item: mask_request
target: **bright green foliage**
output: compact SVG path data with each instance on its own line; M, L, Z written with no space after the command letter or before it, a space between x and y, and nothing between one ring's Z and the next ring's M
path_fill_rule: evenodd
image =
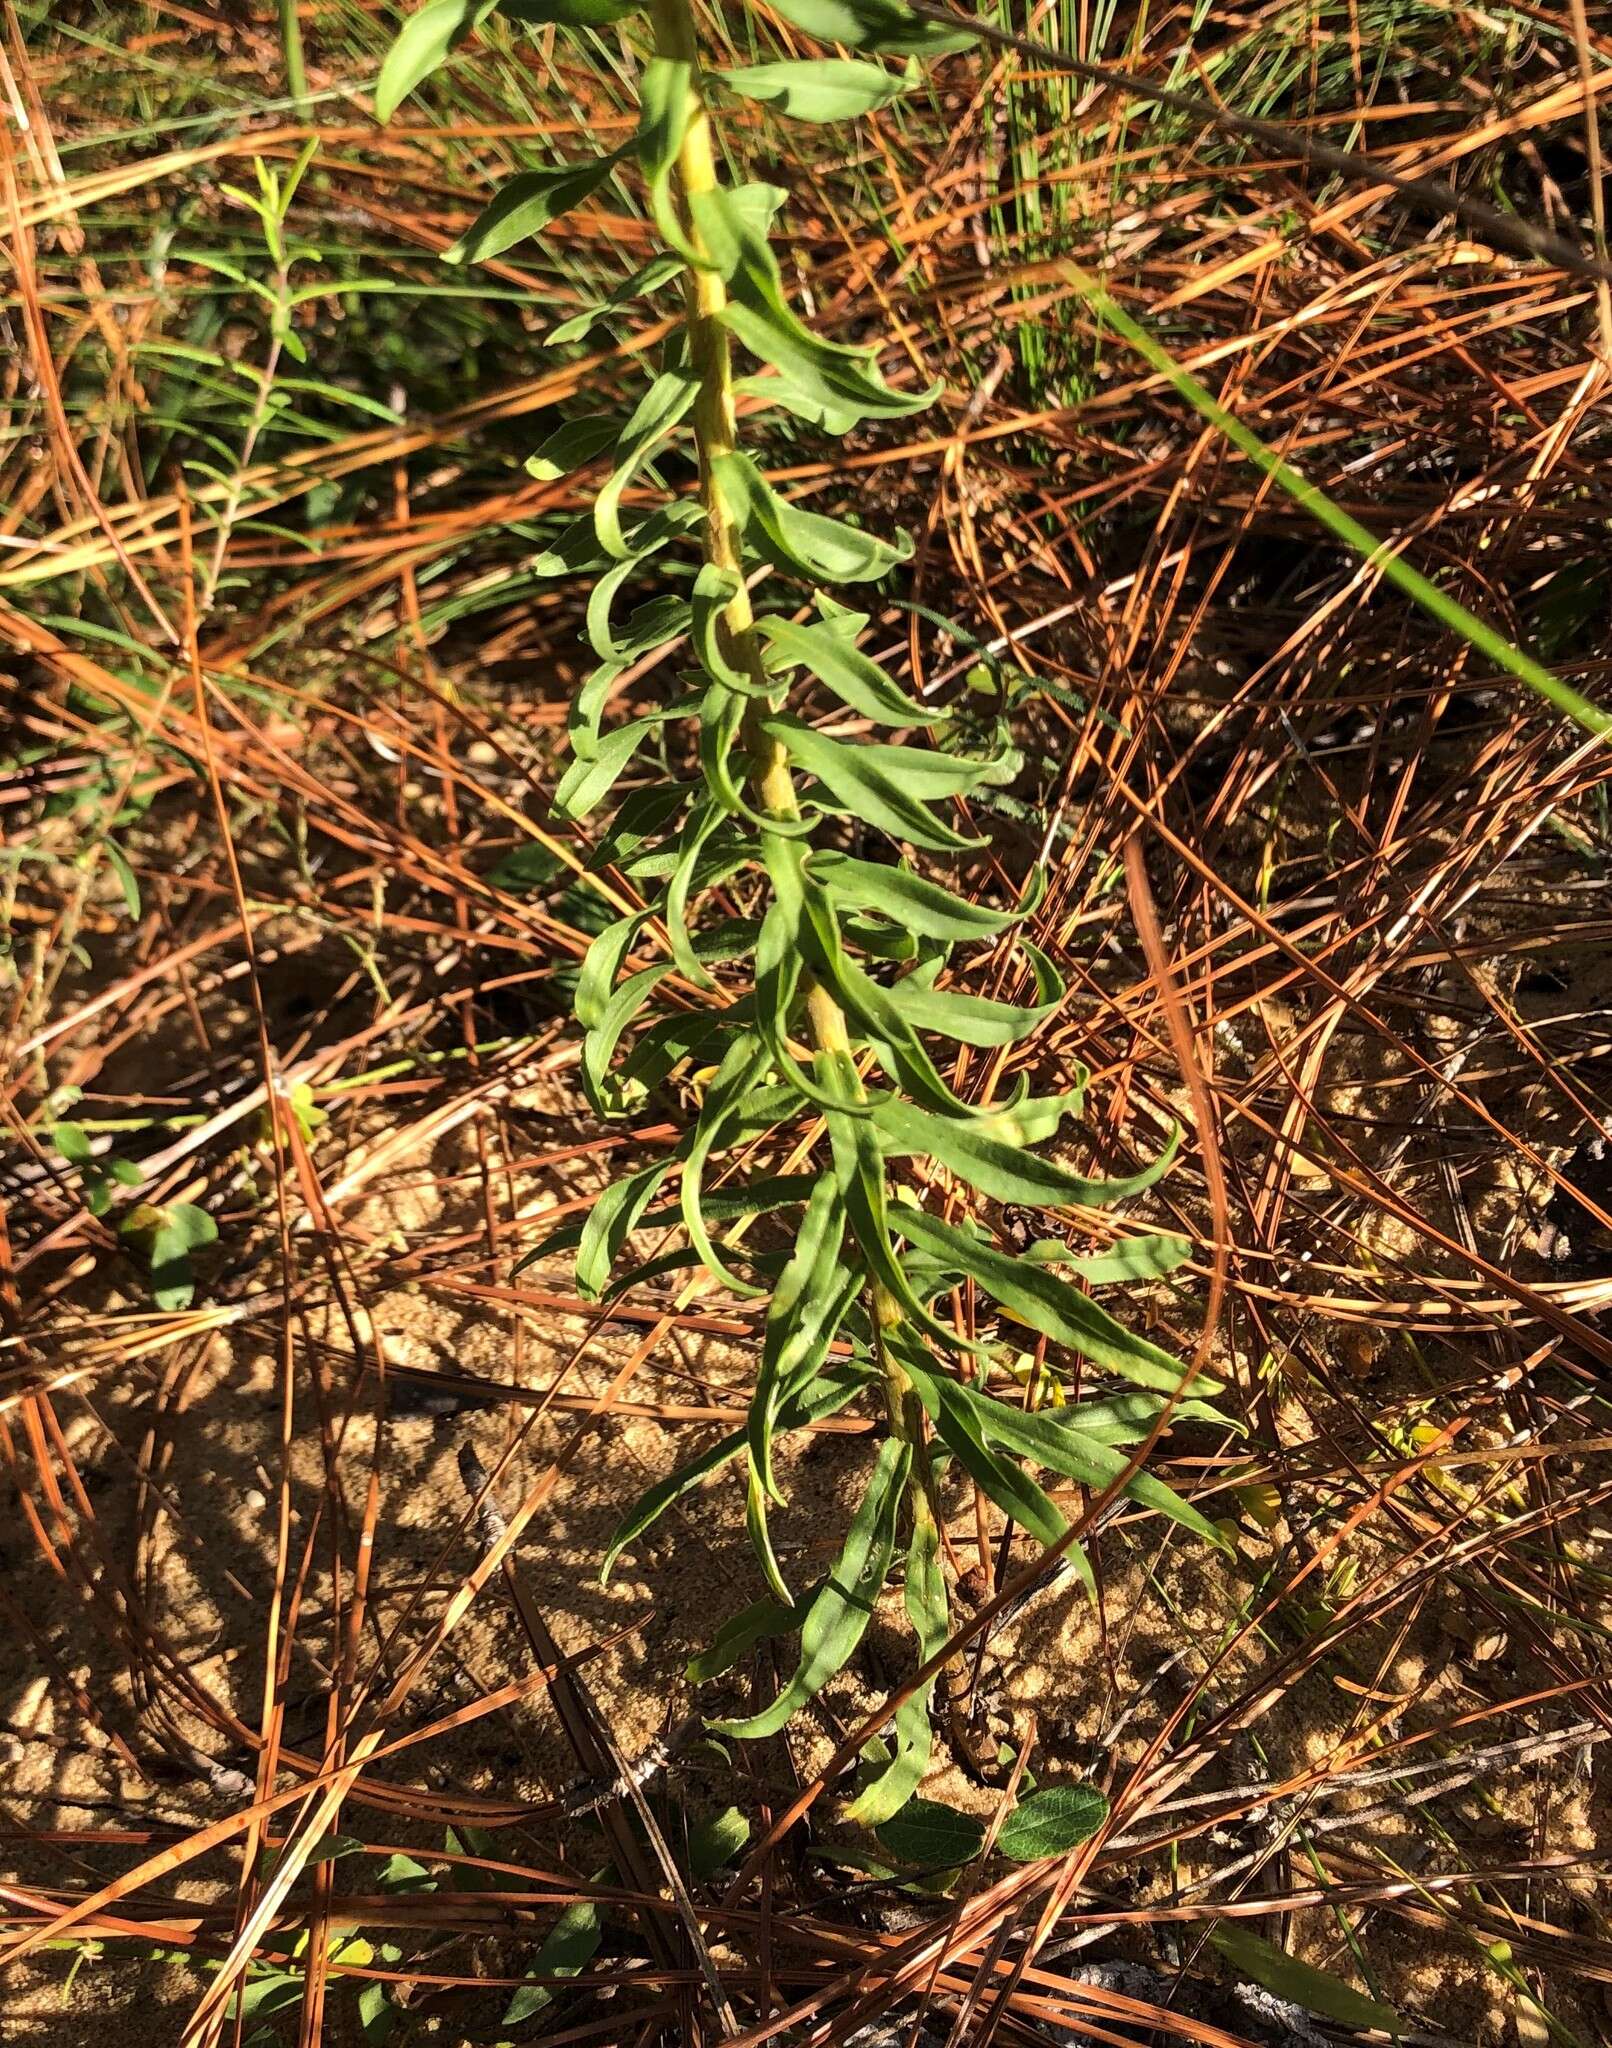
M896 0L776 0L797 29L868 54L701 74L685 0L654 0L652 48L635 20L620 31L637 64L642 115L636 140L598 159L524 171L506 185L449 255L462 264L508 252L611 182L638 189L667 249L607 301L555 329L557 345L582 339L595 318L682 279L687 311L626 418L584 413L549 435L528 466L545 479L599 464L594 510L543 557L544 573L595 576L585 633L599 664L576 692L554 808L562 819L600 819L593 868L608 863L646 906L599 932L576 981L584 1086L600 1117L630 1117L673 1081L698 1096L682 1139L608 1187L585 1220L529 1254L575 1249L578 1290L596 1300L646 1277L696 1265L736 1295L766 1303L748 1423L646 1493L614 1532L605 1571L674 1504L732 1463L744 1472L748 1527L768 1590L689 1669L713 1677L765 1638L799 1631L797 1666L771 1704L721 1729L746 1740L778 1733L852 1658L896 1559L920 1662L942 1655L950 1632L936 1468L948 1456L1015 1522L1047 1544L1069 1527L1038 1471L1097 1491L1121 1481L1133 1502L1214 1543L1217 1529L1153 1476L1127 1473L1127 1447L1145 1437L1183 1378L1180 1365L1094 1304L1090 1284L1160 1277L1186 1254L1180 1239L1144 1236L1082 1261L1056 1242L1010 1257L979 1224L933 1215L913 1192L905 1163L921 1159L989 1201L1090 1209L1139 1193L1169 1164L1113 1182L1079 1176L1032 1151L1080 1109L1081 1090L974 1105L955 1091L956 1048L1019 1045L1054 1012L1064 993L1052 964L1017 932L1040 901L1034 877L1021 902L977 903L959 890L958 864L986 844L960 806L1015 778L1017 755L971 756L947 705L919 701L858 644L868 621L823 587L879 584L912 555L906 536L806 507L776 490L735 440L733 397L741 388L839 435L922 410L936 393L886 383L875 351L825 340L793 311L769 231L784 194L769 185L719 183L707 103L723 89L803 121L873 114L916 81L877 57L950 51L970 40L916 19ZM772 1516L784 1504L776 1445L857 1400L885 1424L865 1491L825 1577L800 1589L777 1553ZM967 1281L984 1331L994 1310L1131 1387L1039 1413L988 1391L1002 1344L961 1339L940 1304ZM930 1682L906 1699L853 1815L883 1829L911 1804L930 1760ZM475 0L430 0L388 59L379 103L393 107L490 11ZM662 652L675 658L660 706L604 723L628 666ZM1102 1816L1086 1793L1019 1825L1027 1843L1068 1843ZM623 12L609 0L498 3L508 18L594 26ZM976 997L945 986L957 948L995 948L992 983L1024 998ZM822 1120L804 1171L762 1167L811 1116ZM648 1265L617 1274L634 1232L672 1233Z

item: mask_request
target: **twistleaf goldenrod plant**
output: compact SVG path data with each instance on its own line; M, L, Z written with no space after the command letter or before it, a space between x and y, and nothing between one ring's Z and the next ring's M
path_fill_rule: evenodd
M739 1739L774 1734L851 1659L897 1558L919 1661L932 1662L950 1635L937 1473L948 1458L1014 1523L1049 1545L1069 1527L1037 1472L1104 1489L1183 1382L1181 1366L1093 1303L1088 1287L1166 1274L1186 1253L1179 1237L1141 1236L1084 1259L1055 1240L1010 1257L979 1224L936 1216L907 1185L910 1161L999 1203L1093 1207L1135 1194L1163 1168L1107 1183L1082 1178L1032 1151L1081 1109L1081 1090L975 1104L961 1099L945 1075L947 1043L1010 1055L1062 999L1055 967L1026 937L1015 941L1034 997L1020 1006L942 985L955 949L1005 942L1035 905L985 908L937 877L982 846L946 807L1012 770L948 744L948 710L913 698L858 645L869 618L833 594L898 572L911 542L802 508L776 490L738 440L736 398L752 394L832 435L920 412L937 393L888 385L874 351L825 341L793 311L769 234L785 195L771 184L724 182L712 125L725 98L765 102L788 122L854 119L909 90L917 59L969 43L886 0L773 0L803 33L861 55L707 70L688 1L558 0L433 0L404 27L380 81L383 116L496 7L519 23L581 28L616 23L637 64L637 136L610 153L512 177L448 255L469 264L519 245L616 175L636 172L662 249L612 303L679 286L683 314L631 415L570 420L537 454L544 475L609 457L590 515L554 547L555 572L595 575L585 629L598 663L576 693L555 811L575 822L614 808L597 853L649 899L594 940L575 988L585 1090L599 1115L619 1118L675 1078L703 1075L697 1110L679 1144L602 1192L581 1228L550 1239L533 1256L573 1246L579 1290L591 1299L687 1264L767 1308L746 1426L647 1493L616 1530L604 1570L677 1499L735 1461L745 1472L748 1530L767 1590L690 1669L711 1676L764 1636L799 1631L799 1664L768 1708L718 1726ZM773 1543L778 1441L859 1400L872 1405L883 1434L838 1557L815 1587L792 1583ZM998 1347L963 1336L937 1305L966 1280L1017 1323L1087 1361L1091 1398L1034 1405L999 1367ZM928 1687L899 1709L894 1747L860 1792L852 1817L879 1825L916 1792L931 1754ZM674 691L648 714L603 726L613 684L639 658L664 647L690 650ZM1128 1478L1131 1498L1214 1542L1214 1526L1154 1476ZM635 1230L670 1227L680 1248L612 1279ZM698 775L661 774L672 722L688 727ZM681 495L654 483L666 456L693 450L697 480ZM785 1251L747 1244L761 1215L784 1221ZM655 1015L650 999L669 980L682 1001ZM555 329L561 345L586 331L587 314Z

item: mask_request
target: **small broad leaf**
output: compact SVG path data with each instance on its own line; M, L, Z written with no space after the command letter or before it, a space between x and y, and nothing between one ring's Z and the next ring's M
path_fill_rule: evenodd
M897 0L774 0L777 12L796 27L822 41L857 48L900 54L936 55L971 47L977 38L966 28L952 30L916 17Z
M1004 1820L996 1840L997 1851L1014 1862L1024 1863L1062 1854L1094 1834L1108 1816L1108 1801L1099 1789L1087 1784L1048 1786L1021 1799Z
M794 1674L769 1707L746 1719L713 1723L716 1732L748 1740L775 1734L848 1663L867 1627L888 1570L894 1541L896 1517L912 1454L910 1446L892 1437L881 1445L873 1474L829 1577L811 1603L801 1627L801 1659Z
M560 857L541 844L529 841L515 848L487 872L486 881L494 887L512 892L529 892L545 887L568 869Z
M379 1981L371 1981L361 1986L356 1997L360 2034L367 2048L380 2048L391 2036L397 2017L397 2009L389 1998L387 1985Z
M912 555L912 541L903 534L892 543L848 524L806 511L777 496L748 457L734 452L717 455L712 464L713 475L727 507L743 529L748 542L776 565L814 581L845 582L876 580Z
M716 73L733 93L774 106L791 118L813 123L824 123L866 115L887 105L917 83L916 65L910 65L905 73L892 73L881 66L853 60L831 59L760 64Z
M1304 1963L1248 1929L1242 1921L1226 1920L1217 1924L1210 1935L1215 1947L1239 1972L1278 1997L1347 2027L1376 2029L1398 2036L1406 2025L1398 2013L1353 1988L1332 1974Z
M612 415L586 415L565 422L545 439L536 453L528 458L524 465L527 473L537 481L552 481L574 472L613 446L622 430L620 420Z
M400 1893L430 1892L437 1889L437 1882L425 1865L402 1852L395 1852L381 1864L376 1874L376 1884L381 1891Z
M533 1980L548 1979L549 1983L534 1981L516 1989L504 2013L502 2024L509 2027L528 2019L551 2003L555 1994L553 1981L578 1975L596 1954L603 1936L603 1910L595 1900L581 1899L568 1906L540 1945L528 1973ZM608 1882L614 1874L607 1869L595 1881Z
M592 162L519 173L506 182L464 236L443 253L443 261L454 265L487 261L536 234L587 199L609 176L628 151L622 148Z
M751 1830L749 1822L737 1807L731 1807L702 1821L690 1833L688 1843L689 1869L696 1879L704 1881L735 1860L749 1842Z
M431 0L409 16L383 62L375 93L375 114L379 121L388 122L399 103L444 62L453 48L491 14L498 0Z
M964 1865L979 1855L984 1841L984 1827L977 1818L937 1801L914 1798L876 1830L880 1843L903 1864L924 1869L945 1869Z
M90 1138L81 1125L65 1120L53 1125L50 1132L51 1142L57 1153L70 1164L80 1167L93 1165L93 1151Z
M217 1225L206 1211L190 1203L179 1202L162 1207L141 1203L122 1221L121 1234L145 1254L150 1266L153 1297L158 1307L172 1312L189 1306L194 1296L194 1277L190 1259L191 1252L218 1239Z

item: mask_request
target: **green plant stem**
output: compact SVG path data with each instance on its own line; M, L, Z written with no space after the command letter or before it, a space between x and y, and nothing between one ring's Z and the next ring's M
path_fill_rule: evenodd
M693 414L705 518L704 560L737 578L738 588L722 615L731 659L760 685L766 681L763 653L744 579L740 529L716 485L714 462L737 449L736 419L729 334L720 317L727 302L726 284L718 270L696 266L690 268L686 291L689 358L700 384ZM654 0L652 15L657 55L691 67L688 117L677 165L683 200L717 189L719 181L709 112L699 86L697 37L687 0ZM786 746L760 729L768 708L766 696L753 697L743 732L751 783L764 814L784 820L798 820L800 811ZM932 1512L932 1480L925 1451L922 1411L907 1376L879 1344L891 1430L912 1447L920 1483L913 1493L916 1513ZM818 1052L850 1054L851 1044L844 1013L826 988L807 975L803 984L810 1040ZM874 1322L880 1332L900 1323L902 1312L894 1301L874 1287ZM684 224L693 248L700 251L699 233L690 220Z
M1504 672L1514 675L1595 737L1612 733L1612 716L1523 651L1399 557L1392 543L1382 541L1265 445L1256 434L1230 412L1110 295L1097 279L1067 260L1058 266L1064 276L1172 388L1296 504L1353 551L1372 569Z
M278 0L278 17L285 66L287 93L299 118L306 117L308 90L302 36L297 0Z

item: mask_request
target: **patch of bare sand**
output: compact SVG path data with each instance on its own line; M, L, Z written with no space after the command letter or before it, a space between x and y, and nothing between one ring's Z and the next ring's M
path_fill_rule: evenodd
M614 1415L571 1439L642 1337L641 1329L486 1304L422 1275L389 1285L396 1263L470 1240L481 1224L469 1126L393 1166L343 1216L357 1255L357 1293L390 1368L516 1381L580 1405L412 1414L400 1379L388 1422L347 1397L357 1366L350 1323L333 1300L316 1298L296 1318L291 1562L306 1570L285 1687L285 1743L316 1757L342 1637L328 1546L331 1473L355 1527L372 1469L380 1485L368 1628L359 1665L384 1690L475 1561L457 1452L468 1441L489 1471L509 1452L498 1493L510 1511L570 1458L518 1545L519 1573L567 1653L617 1638L582 1667L621 1752L638 1757L693 1705L711 1714L759 1704L787 1668L787 1644L694 1696L681 1676L687 1656L760 1590L744 1534L742 1492L731 1472L677 1505L601 1587L597 1567L615 1522L640 1491L709 1438L712 1427ZM73 1886L127 1868L141 1850L129 1843L85 1844L85 1829L187 1831L239 1808L240 1787L216 1773L255 1768L230 1724L259 1724L273 1574L282 1391L275 1316L268 1314L169 1357L94 1378L83 1401L60 1404L109 1570L102 1583L63 1588L30 1545L14 1544L12 1591L38 1619L46 1651L16 1635L0 1643L0 1717L7 1739L5 1803L15 1828L75 1831L74 1842L13 1838L6 1862L29 1889ZM1234 1567L1158 1538L1153 1522L1103 1538L1101 1610L1068 1578L1038 1597L990 1646L981 1684L1004 1741L1036 1728L1039 1782L1108 1771L1124 1777L1256 1598L1267 1542L1248 1536ZM204 1978L138 1944L111 1943L83 1962L62 1951L18 1976L0 2039L69 2048L139 2022L143 2038L176 2041ZM512 1708L436 1731L372 1773L377 1782L532 1806L562 1797L578 1770L552 1704L539 1692ZM1354 1924L1382 1994L1462 2040L1499 2048L1514 2038L1505 1988L1469 1946L1364 1910ZM446 1722L486 1692L529 1675L534 1654L496 1578L456 1626L399 1715L398 1734ZM1192 1784L1196 1792L1321 1765L1363 1722L1362 1701L1317 1674L1279 1698L1244 1744ZM871 1451L867 1438L824 1433L784 1453L789 1506L776 1523L786 1570L806 1583L831 1555ZM911 1667L911 1642L889 1597L858 1661L788 1733L794 1773L809 1773ZM1499 1827L1559 1851L1607 1839L1591 1790L1556 1760L1546 1770L1494 1782L1479 1797ZM739 1406L753 1365L743 1343L684 1335L662 1346L626 1392L639 1400ZM1388 1675L1414 1726L1474 1704L1465 1658L1430 1615L1407 1634ZM1174 1870L1155 1857L1134 1866L1129 1904L1166 1903L1237 1855L1287 1855L1295 1882L1308 1874L1301 1836L1274 1844L1254 1826L1218 1842L1188 1836ZM784 1797L794 1780L777 1745L756 1745L722 1772L696 1757L678 1782L691 1810ZM588 1865L588 1822L549 1819L493 1835L518 1856ZM232 1898L235 1859L220 1854L162 1882L177 1914ZM985 1815L1001 1796L964 1770L942 1736L926 1794ZM441 1821L370 1809L353 1821L371 1839L424 1854L443 1847ZM1312 1911L1294 1916L1290 1945L1316 1965L1356 1976L1336 1920ZM1220 1662L1210 1696L1224 1699L1267 1667L1285 1641L1253 1638ZM1419 1827L1394 1817L1373 1827L1417 1868L1430 1868ZM154 1675L119 1645L131 1614L163 1649ZM972 1518L956 1490L950 1529L962 1560L971 1559ZM1555 2009L1595 2031L1569 1991ZM830 1805L820 1815L827 1839L845 1835ZM560 1176L561 1200L586 1177Z

